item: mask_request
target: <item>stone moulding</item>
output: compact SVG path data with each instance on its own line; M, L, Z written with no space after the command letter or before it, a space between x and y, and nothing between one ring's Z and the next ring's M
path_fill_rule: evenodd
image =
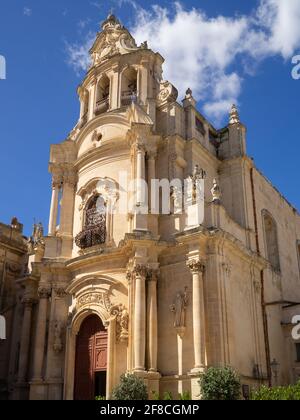
M112 305L110 298L108 293L102 292L93 292L91 293L87 293L83 295L78 297L76 305L76 309L74 315L76 315L83 310L89 308L94 305L101 307L106 313L106 318L104 322L105 327L107 325L110 319L115 318L117 325L117 341L123 342L127 342L129 337L128 333L129 329L129 314L127 308L122 304Z

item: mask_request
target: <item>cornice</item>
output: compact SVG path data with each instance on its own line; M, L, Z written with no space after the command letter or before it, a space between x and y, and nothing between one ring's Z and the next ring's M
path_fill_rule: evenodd
M82 129L79 132L76 138L75 142L79 150L81 144L88 134L98 128L108 124L116 123L124 126L128 129L132 128L131 127L126 116L126 112L120 112L120 109L115 109L103 114L96 116L86 123Z
M223 162L211 153L210 151L199 142L199 140L192 138L193 139L186 140L186 149L195 147L198 149L202 156L204 155L207 160L210 161L213 166L216 165L217 167Z
M233 235L219 228L217 229L209 229L202 227L200 227L193 230L185 232L184 234L180 234L176 235L176 239L180 244L185 245L193 244L198 241L206 244L208 248L215 242L216 244L222 242L223 242L223 246L229 248L242 259L255 265L262 270L268 268L268 262L262 257L255 252L246 247L242 242ZM214 250L210 254L215 254Z
M116 148L116 144L109 143L98 148L89 151L83 155L78 158L74 163L74 167L79 171L86 166L90 164L93 164L97 162L106 163L111 163L121 159L119 157L130 158L130 148L127 143L123 142L119 143Z

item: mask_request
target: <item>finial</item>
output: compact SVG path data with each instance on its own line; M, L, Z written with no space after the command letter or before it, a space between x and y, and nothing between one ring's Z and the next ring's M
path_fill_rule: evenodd
M235 104L233 104L230 112L229 125L231 125L240 123L240 119L237 107Z
M13 229L17 229L19 225L19 221L18 221L17 217L13 217L11 221L11 226Z
M189 88L188 88L186 92L186 98L191 98L193 94L192 90Z
M104 30L110 27L120 28L121 26L120 22L113 13L113 9L111 9L111 13L108 15L107 19L103 22L102 26L103 30Z

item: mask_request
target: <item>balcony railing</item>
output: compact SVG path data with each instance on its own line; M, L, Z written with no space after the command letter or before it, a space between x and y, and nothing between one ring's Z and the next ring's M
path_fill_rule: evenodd
M76 245L81 249L86 249L98 245L105 244L106 240L106 214L98 211L97 209L91 209L86 212L86 225L82 232L81 232L76 236L75 241Z
M109 98L106 98L99 101L97 101L95 109L95 114L98 115L102 113L104 113L108 111L109 107Z
M123 106L127 106L131 105L132 102L136 102L137 98L137 92L135 91L123 91L121 97L121 105Z

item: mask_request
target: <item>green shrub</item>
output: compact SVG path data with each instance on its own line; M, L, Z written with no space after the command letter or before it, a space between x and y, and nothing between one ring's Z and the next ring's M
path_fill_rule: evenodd
M161 400L160 399L160 396L158 392L156 391L152 391L152 400L157 401Z
M186 400L191 401L192 399L190 393L188 391L184 391L183 393L179 395L179 399L183 401Z
M113 400L147 400L148 398L147 388L143 380L132 374L123 374L120 379L120 384L113 390L112 397Z
M241 397L241 387L239 375L230 367L216 368L212 367L207 370L200 378L199 382L201 390L201 396L203 400L239 400Z
M165 392L163 398L163 400L173 400L173 397L171 392Z
M270 388L266 386L262 386L259 390L253 392L251 396L251 400L271 400L276 401L289 400L300 401L300 380L296 385L292 386L282 387L278 387Z
M106 399L106 397L104 396L96 396L95 399L97 401L105 401Z

